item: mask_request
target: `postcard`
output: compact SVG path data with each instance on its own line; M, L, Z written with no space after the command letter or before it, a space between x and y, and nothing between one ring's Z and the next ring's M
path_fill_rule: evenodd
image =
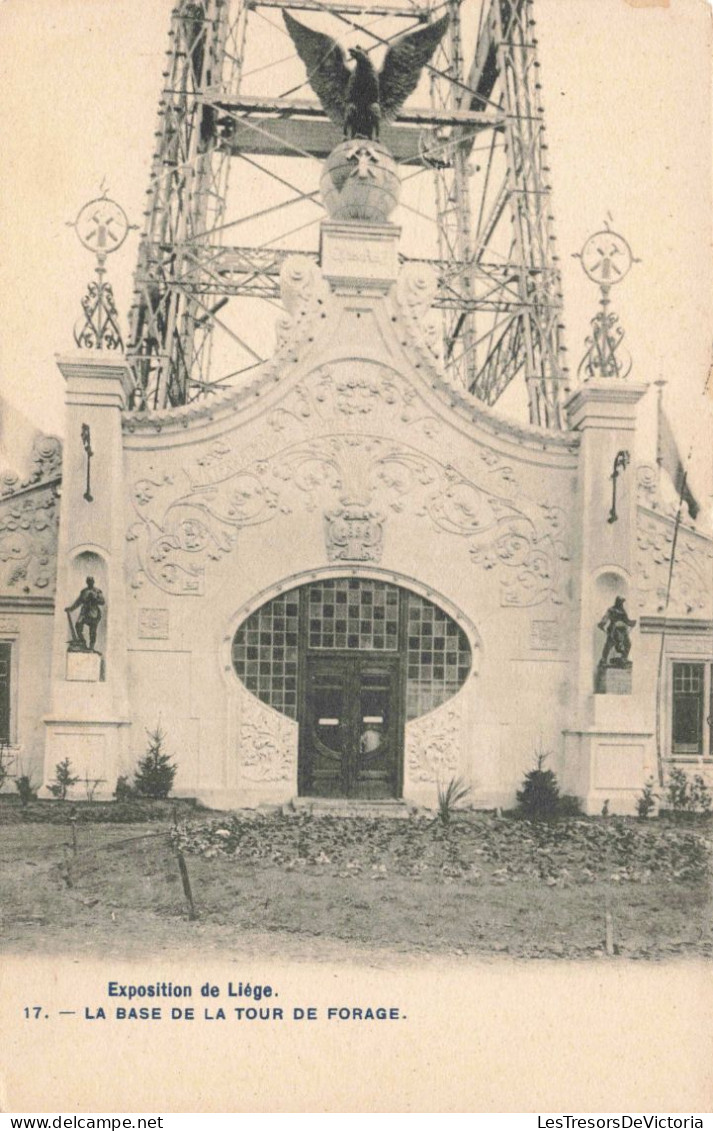
M1 0L0 41L5 122L0 190L0 1016L5 1036L0 1111L16 1113L533 1113L610 1113L623 1128L634 1113L699 1122L712 1101L710 845L713 796L713 389L711 374L711 9L703 0L363 0L81 0Z

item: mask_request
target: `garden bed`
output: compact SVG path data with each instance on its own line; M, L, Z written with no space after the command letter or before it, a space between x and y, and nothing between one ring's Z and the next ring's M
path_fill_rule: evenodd
M172 801L133 824L110 823L103 817L75 824L76 853L71 829L52 819L5 824L0 852L0 881L3 886L1 943L6 952L44 951L133 955L175 948L189 955L197 950L258 951L290 957L333 957L386 951L400 957L429 954L589 958L619 956L648 959L713 955L710 896L710 821L688 826L661 820L577 819L538 824L481 814L460 814L448 826L423 817L401 821L272 814L205 814L181 805L175 826ZM190 922L178 865L178 848L186 862L198 919ZM59 802L44 803L59 812Z

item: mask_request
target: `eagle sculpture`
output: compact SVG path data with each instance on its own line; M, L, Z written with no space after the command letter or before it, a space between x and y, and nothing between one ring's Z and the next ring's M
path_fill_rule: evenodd
M330 119L343 129L345 138L357 137L378 140L381 121L394 119L406 99L416 89L422 69L428 63L446 30L449 20L447 14L437 21L402 36L389 46L381 71L377 73L366 51L358 46L349 49L349 54L355 65L352 71L348 66L344 51L337 41L302 24L287 12L283 11L284 22L299 54L307 69L309 82Z

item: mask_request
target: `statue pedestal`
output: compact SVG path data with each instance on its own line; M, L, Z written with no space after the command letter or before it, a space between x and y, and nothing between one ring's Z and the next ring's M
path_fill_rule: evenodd
M99 682L102 678L102 657L98 652L84 651L68 651L66 658L66 670L65 677L67 681Z
M596 674L595 689L595 694L631 695L632 691L632 665L629 661L625 666L598 666Z
M379 224L351 221L324 221L321 228L321 265L323 275L336 293L381 294L389 291L399 272L398 247L401 229L388 223Z
M653 731L637 729L626 723L617 727L592 727L585 730L564 730L565 743L564 760L560 776L562 792L579 796L586 815L599 815L606 801L609 814L635 816L636 803L647 778L655 773L656 762Z

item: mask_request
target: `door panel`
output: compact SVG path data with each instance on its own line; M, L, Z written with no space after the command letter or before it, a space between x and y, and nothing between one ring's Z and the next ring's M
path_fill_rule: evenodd
M303 746L309 753L309 780L312 792L317 796L343 796L347 777L346 754L349 725L346 709L348 698L344 667L321 659L307 668L307 700L308 706L302 727L305 731Z
M356 669L356 704L355 762L353 787L355 796L367 798L396 796L397 736L393 718L399 714L395 710L398 687L396 666L361 662Z
M398 657L376 660L362 656L307 657L305 687L300 722L300 791L303 795L356 797L377 799L398 796L402 741L399 666Z

